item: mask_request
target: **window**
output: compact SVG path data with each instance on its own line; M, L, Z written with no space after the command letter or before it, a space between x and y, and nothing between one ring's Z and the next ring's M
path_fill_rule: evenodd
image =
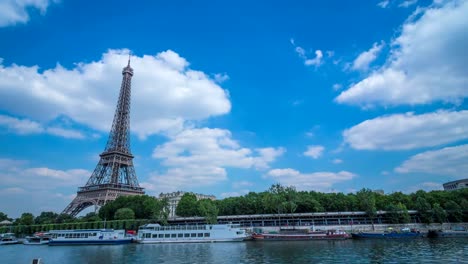
M170 234L165 234L165 238L169 238L170 236Z
M191 237L196 237L196 233L191 233Z
M152 234L152 238L157 238L157 234Z
M189 233L185 233L184 236L185 237L189 237L191 235Z
M210 233L204 233L204 237L210 237Z
M180 233L178 235L179 238L183 237L183 235L184 234Z
M159 238L163 238L164 235L163 234L159 234L158 237Z
M197 236L199 237L203 237L203 233L198 233Z
M171 233L171 238L174 238L178 235L174 233L172 235Z

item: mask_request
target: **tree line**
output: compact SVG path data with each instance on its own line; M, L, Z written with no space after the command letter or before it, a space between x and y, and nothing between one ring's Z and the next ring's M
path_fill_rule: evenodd
M422 223L443 222L468 222L468 188L452 191L434 191L426 192L422 190L409 194L398 192L385 195L368 189L363 189L355 193L324 193L312 191L298 191L293 187L286 187L279 184L274 184L266 191L257 193L253 192L237 197L231 197L219 200L202 199L198 201L194 193L184 193L176 209L176 215L183 217L201 216L205 218L207 223L216 223L218 215L280 214L324 212L365 211L370 218L374 218L379 210L387 211L391 223L406 223L410 221L408 210L417 210ZM87 224L105 221L117 227L129 225L125 228L137 228L136 224L151 222L167 223L169 215L168 199L161 200L147 195L139 196L121 196L101 207L98 213L92 212L80 217L75 217L65 214L59 214L52 212L43 212L35 217L30 213L24 213L18 218L14 220L10 218L4 213L0 212L0 221L7 220L13 220L13 226L32 226L67 227L81 225L92 229L96 224ZM127 222L144 218L143 222Z

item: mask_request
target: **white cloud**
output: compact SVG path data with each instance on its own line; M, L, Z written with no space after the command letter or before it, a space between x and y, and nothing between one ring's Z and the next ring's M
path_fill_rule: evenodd
M390 115L367 120L343 132L344 141L350 145L353 149L370 150L380 149L387 150L403 150L435 146L454 142L468 138L468 110L462 111L439 111L427 114L415 115L411 113Z
M246 181L236 181L238 182L233 182L232 185L234 189L237 189L245 187L250 187L254 185L252 182Z
M38 66L27 67L14 64L10 66L0 65L0 96L4 99L0 100L0 108L16 115L24 116L30 119L44 124L61 116L65 116L78 123L83 124L95 129L106 132L110 129L122 79L121 70L127 63L129 50L110 50L104 53L100 61L88 63L79 63L72 69L66 69L59 65L52 69L47 69L41 72ZM227 92L202 72L188 68L189 63L175 52L169 50L156 55L132 56L131 64L134 69L134 76L132 80L132 131L136 133L142 138L155 133L175 133L182 130L186 122L191 121L203 120L209 117L229 113L231 106ZM61 133L55 129L54 133Z
M28 13L33 9L40 11L41 15L45 14L48 6L52 3L58 1L50 0L4 0L0 2L0 27L4 27L17 24L23 24L28 22L30 18Z
M403 26L400 34L392 43L391 54L384 65L379 69L373 72L365 79L351 86L348 90L344 91L336 98L336 102L366 106L377 104L385 105L418 104L425 104L438 101L458 104L464 98L468 96L468 70L466 63L468 56L466 49L468 45L468 32L466 28L468 21L468 1L448 1L441 6L435 5L425 9L418 8Z
M39 134L44 133L62 137L67 138L82 139L86 137L80 132L75 130L70 129L66 129L58 127L43 127L40 123L26 119L20 119L3 115L0 115L0 126L6 127L10 131L22 135L35 134Z
M335 164L339 164L343 163L343 160L339 159L334 159L332 162Z
M322 154L325 148L323 146L317 145L313 145L315 146L308 146L306 151L303 154L306 156L310 157L314 159L318 159Z
M375 60L382 49L384 45L384 44L383 40L380 44L376 42L373 45L369 50L361 53L354 61L351 67L351 69L361 71L366 71L369 69L369 65Z
M320 50L315 50L314 54L316 55L313 58L309 57L307 53L302 47L298 46L296 46L294 39L290 39L291 44L295 47L295 50L299 57L304 60L304 65L309 66L314 66L319 67L322 63L323 56L323 52ZM333 54L327 52L329 56L333 56Z
M229 76L225 73L218 73L214 75L214 79L217 83L221 83L226 81L229 80Z
M377 4L377 5L382 8L387 8L390 2L389 0L385 0L380 2Z
M295 186L299 190L329 191L334 184L343 182L348 181L356 177L358 175L345 171L341 171L337 173L331 172L322 172L306 173L302 173L296 170L289 168L284 169L274 169L269 171L265 176L266 178L270 178L279 183L286 186Z
M336 91L340 90L342 87L342 85L340 84L334 84L333 86L333 90Z
M417 3L419 1L417 0L406 0L404 1L397 6L400 7L407 8Z
M258 148L253 150L240 146L238 142L232 139L230 131L221 129L212 129L206 128L194 129L187 129L178 134L171 137L169 141L155 148L153 153L153 157L161 160L162 165L168 167L167 171L162 173L158 172L154 172L148 181L142 184L145 187L152 191L161 191L166 192L189 187L213 185L223 181L227 180L227 173L226 168L259 169L268 169L270 164L286 151L282 148Z
M40 208L50 208L59 213L72 199L57 199L56 195L65 189L76 193L76 188L85 184L92 172L82 169L57 170L45 167L30 167L27 161L10 159L0 159L0 200L9 202L2 204L2 210L11 216L21 212L31 212L37 215L41 212ZM55 202L51 203L52 199Z
M241 190L243 191L235 192L227 192L221 193L220 197L221 196L223 198L233 197L237 197L245 195L249 193L249 190Z
M414 193L418 191L419 190L423 190L427 192L435 190L443 190L443 186L441 183L433 182L422 182L410 187L405 190L401 190L405 193Z
M459 145L461 146L448 147L437 150L433 150L420 153L411 157L407 160L403 162L404 163L394 170L399 173L423 173L440 175L453 177L459 179L468 177L468 145Z

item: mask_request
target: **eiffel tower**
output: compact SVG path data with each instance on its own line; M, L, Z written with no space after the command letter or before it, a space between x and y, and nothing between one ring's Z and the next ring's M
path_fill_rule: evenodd
M133 70L130 66L130 57L127 65L122 71L123 77L118 101L111 130L109 136L104 152L100 154L100 160L91 176L84 187L79 187L77 195L74 199L63 211L63 213L75 216L89 206L94 206L95 210L109 201L113 201L120 196L140 195L144 194L143 188L139 186L133 163L133 156L130 151L130 119L131 79L133 75Z

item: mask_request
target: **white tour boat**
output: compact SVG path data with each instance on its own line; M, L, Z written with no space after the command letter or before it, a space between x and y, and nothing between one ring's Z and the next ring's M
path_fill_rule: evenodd
M230 224L199 225L162 226L158 224L147 224L140 227L138 231L137 240L138 243L176 243L199 242L219 242L242 241L248 237L245 230L241 229L240 225Z
M31 236L27 236L23 242L23 244L28 245L48 245L51 238L51 234L50 233L42 232L36 232Z
M17 238L16 238L14 233L3 233L5 234L0 234L0 245L5 245L18 244L19 242Z
M125 235L125 230L101 229L87 229L85 230L53 230L48 232L51 234L51 239L49 245L102 245L121 244L125 244L133 242L133 238Z

